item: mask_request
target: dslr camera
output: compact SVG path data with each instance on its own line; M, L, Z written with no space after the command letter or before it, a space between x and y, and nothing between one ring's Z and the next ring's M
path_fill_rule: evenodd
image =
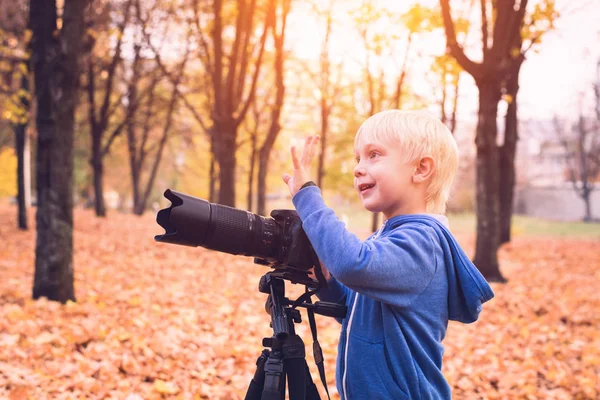
M297 283L313 286L326 283L320 279L316 281L310 278L308 271L315 267L317 277L322 276L318 259L307 236L302 228L302 223L295 210L273 210L268 218L247 211L209 202L183 193L167 189L163 195L172 203L170 207L160 210L157 215L157 223L165 229L165 234L155 236L155 241L190 246L198 246L225 253L255 257L253 262L274 268L275 276Z

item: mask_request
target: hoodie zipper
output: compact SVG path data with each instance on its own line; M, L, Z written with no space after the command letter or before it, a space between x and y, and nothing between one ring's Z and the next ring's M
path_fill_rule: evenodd
M346 335L346 339L344 355L344 372L342 382L343 399L347 400L347 396L346 381L348 367L347 366L348 354L349 338L354 314L358 297L358 292L356 292L355 295L350 316L348 322ZM372 240L377 239L386 227L387 219L383 224L381 228L375 234L371 239Z
M347 365L349 340L350 330L357 301L358 293L356 292L353 305L350 316L347 328L345 348L344 361L344 372L342 382L343 395L343 399L346 400L347 398L346 380L346 376L348 368Z

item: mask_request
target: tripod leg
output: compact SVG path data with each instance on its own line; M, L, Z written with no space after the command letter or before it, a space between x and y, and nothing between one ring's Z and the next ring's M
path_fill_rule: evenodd
M285 359L285 369L289 382L288 386L289 392L290 400L320 400L320 396L317 388L312 379L308 365L305 358L298 358L294 359Z
M307 363L305 359L304 362L306 373L306 400L320 400L320 396L318 392L317 387L313 381L310 372L310 371Z
M306 396L306 388L307 378L306 374L307 370L305 367L306 361L302 358L285 359L285 371L289 381L288 387L290 400L305 400Z
M270 350L263 350L256 363L257 367L255 374L249 385L245 398L245 400L260 400L261 395L263 388L265 379L265 375L264 366L270 354Z
M261 400L285 400L285 395L286 377L284 371L284 360L282 352L278 350L273 350L267 360L264 366L264 371L265 375L264 384Z

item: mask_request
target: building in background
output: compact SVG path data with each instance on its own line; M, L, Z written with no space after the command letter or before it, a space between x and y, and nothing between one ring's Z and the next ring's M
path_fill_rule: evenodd
M557 134L552 120L522 120L520 124L520 138L517 151L517 184L515 196L514 213L530 216L560 220L582 220L585 214L585 204L583 199L577 194L569 177L569 171L566 156L566 151ZM600 221L600 176L595 178L597 190L591 193L591 210L593 219Z
M576 192L570 179L566 159L566 152L555 131L552 120L530 120L521 120L516 158L516 178L514 214L550 219L570 221L584 220L585 212L585 202ZM459 169L448 206L449 212L475 212L475 162L476 152L474 141L476 121L461 120L455 133L460 155ZM597 190L592 192L591 199L592 219L600 221L600 175L596 179ZM499 135L503 132L503 121L499 119ZM503 139L500 135L499 142Z

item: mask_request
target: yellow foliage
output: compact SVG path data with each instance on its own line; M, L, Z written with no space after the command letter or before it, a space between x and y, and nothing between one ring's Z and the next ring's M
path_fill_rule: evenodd
M179 390L176 385L172 384L174 383L164 381L160 379L158 379L154 381L154 385L153 387L156 392L167 395L176 394Z
M28 121L28 110L23 105L21 101L22 98L27 101L31 101L31 94L23 89L19 89L10 96L4 99L0 104L3 109L2 113L0 114L0 118L8 121L13 124L26 124Z
M512 95L508 94L504 94L502 97L503 100L507 102L506 103L510 104L512 103L514 99Z
M436 11L418 4L414 4L403 16L402 19L406 27L410 32L414 32L416 33L430 30L442 25L441 19Z
M16 174L17 166L17 158L13 148L8 148L6 149L0 150L0 197L11 196L16 196L17 192L17 178Z
M560 16L560 14L556 8L555 0L543 0L535 5L532 11L526 15L522 30L521 35L524 40L534 41L539 45L543 37L546 33L555 29L555 22Z
M26 63L19 63L18 66L18 70L23 74L28 74L28 67Z
M24 34L23 39L25 43L29 43L33 35L33 31L30 29L26 29L24 32Z
M87 31L88 35L89 35L95 40L99 37L99 33L96 29L90 28L88 28Z

